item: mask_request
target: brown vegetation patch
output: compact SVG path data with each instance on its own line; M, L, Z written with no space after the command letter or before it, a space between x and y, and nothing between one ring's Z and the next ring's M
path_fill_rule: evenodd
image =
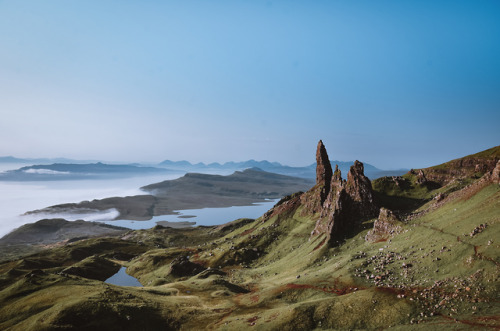
M500 328L500 316L487 316L479 317L472 319L458 319L442 314L444 315L439 315L442 317L446 319L454 322L464 324L470 327L479 328L489 328L499 330Z
M255 323L259 318L259 316L254 316L252 317L248 319L247 318L247 323L250 323L247 325L252 326L253 326L257 323Z
M240 236L242 237L251 233L255 231L255 228L252 228L247 230L243 232L242 232Z
M356 291L366 289L364 288L349 286L338 286L342 284L336 279L333 286L329 286L321 287L313 285L307 284L300 284L290 283L285 285L285 289L298 289L300 290L305 289L309 289L318 290L326 293L339 295L339 296L351 293Z
M313 250L313 251L317 251L316 250L323 246L326 241L327 238L325 237Z

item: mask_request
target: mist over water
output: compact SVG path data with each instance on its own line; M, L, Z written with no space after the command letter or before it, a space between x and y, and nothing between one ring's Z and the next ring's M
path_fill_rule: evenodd
M178 222L183 221L196 222L196 225L209 225L222 224L240 218L258 218L275 204L274 200L249 206L238 206L223 208L208 208L193 210L181 210L178 215L171 215L155 216L151 221L142 221L114 220L119 214L117 210L111 209L100 212L84 213L70 213L23 215L27 212L48 207L54 205L66 203L76 203L87 200L100 199L112 197L120 197L147 194L139 187L163 181L175 179L184 176L184 173L147 175L135 177L106 179L22 182L0 182L0 238L17 228L28 223L32 223L45 218L63 218L69 221L79 220L104 222L108 224L127 227L133 229L146 229L155 226L158 221ZM0 164L0 171L16 169L24 165L12 164ZM229 175L233 171L218 171L211 174ZM182 215L196 216L191 218L178 218Z
M11 231L26 223L32 223L44 218L50 218L61 217L70 220L83 219L89 221L99 221L108 220L116 217L118 213L113 210L90 214L56 215L52 214L44 215L21 215L29 211L39 209L58 204L67 203L76 203L86 200L100 199L117 196L127 196L145 194L139 187L165 180L169 180L181 177L182 173L173 175L153 175L115 179L56 181L22 182L0 182L0 238ZM15 169L15 165L8 167L4 165L0 171Z

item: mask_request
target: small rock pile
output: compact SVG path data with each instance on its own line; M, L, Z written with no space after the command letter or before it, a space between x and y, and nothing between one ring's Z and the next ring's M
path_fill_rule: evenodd
M481 224L473 229L469 235L471 237L475 236L476 234L480 233L485 229L486 229L487 226L487 222L486 224Z

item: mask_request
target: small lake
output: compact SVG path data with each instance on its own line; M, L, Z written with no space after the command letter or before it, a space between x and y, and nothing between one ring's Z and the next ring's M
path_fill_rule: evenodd
M279 199L275 199L268 202L258 203L248 206L236 206L220 208L209 208L185 210L175 211L180 214L156 216L150 220L146 221L118 220L104 221L104 223L112 225L125 227L136 230L141 229L148 229L154 227L157 223L162 221L173 222L196 222L194 226L202 225L207 226L218 225L233 221L240 218L250 218L254 219L259 217L272 208Z
M122 286L127 286L142 287L143 285L135 278L131 276L126 273L126 267L121 267L119 271L115 274L109 278L105 280L105 283Z

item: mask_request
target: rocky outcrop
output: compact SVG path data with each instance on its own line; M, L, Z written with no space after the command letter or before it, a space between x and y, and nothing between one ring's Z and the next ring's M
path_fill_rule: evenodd
M174 259L171 263L171 272L170 270L171 275L178 277L191 276L198 274L206 269L202 265L189 261L189 257L181 256Z
M369 231L365 238L365 240L372 242L377 242L386 240L393 235L400 232L402 228L402 224L398 217L390 210L385 208L381 208L379 214L378 219L374 223L373 229Z
M492 172L491 179L493 183L500 184L500 161L498 161L495 167Z
M457 178L473 177L477 178L494 170L500 158L500 146L497 146L485 151L447 162L443 164L425 169L425 179L430 182L438 183L442 186ZM417 174L417 182L420 170L414 170L415 174Z
M466 188L477 186L479 187L483 187L488 185L492 183L495 184L500 184L500 161L499 159L493 169L482 176L480 180L473 184L467 187Z
M496 165L492 170L488 172L477 182L469 186L470 187L478 186L479 187L483 187L488 185L492 183L495 184L500 184L500 160L498 161L497 161Z
M327 190L331 180L332 174L332 170L331 166L326 149L321 139L317 144L316 159L317 164L316 169L316 185L324 186ZM328 194L328 192L325 193Z
M417 178L416 181L417 184L421 184L422 185L428 182L428 181L423 170L421 169L417 172L415 173Z
M316 185L312 188L301 197L300 204L304 206L303 215L320 213L322 211L323 205L330 191L330 185L332 177L332 169L326 149L321 139L318 143L316 153Z
M301 196L301 204L304 208L302 213L307 212L314 214L319 213L319 218L311 235L327 234L330 245L343 238L365 220L377 216L377 209L374 203L373 194L370 181L364 174L364 168L363 163L356 161L351 167L347 177L347 181L342 179L341 172L336 165L335 171L332 174L330 162L324 161L328 159L323 143L321 141L318 143L317 156L317 183L312 189ZM331 178L329 182L325 182L327 178Z
M348 194L351 198L355 205L355 208L362 217L372 217L376 215L377 209L375 206L374 201L372 187L370 180L364 175L364 164L356 160L350 170L347 177L346 190Z

